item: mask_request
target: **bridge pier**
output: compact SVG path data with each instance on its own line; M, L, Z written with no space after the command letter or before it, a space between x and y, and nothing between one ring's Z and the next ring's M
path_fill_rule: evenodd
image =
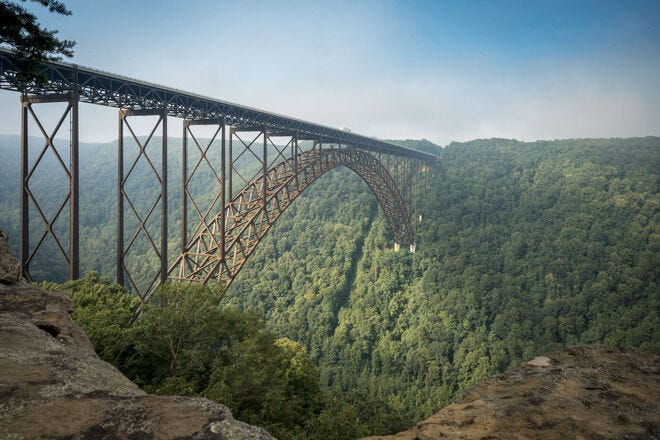
M132 289L140 297L144 299L156 284L165 282L167 278L167 242L168 238L167 229L167 113L163 110L142 110L120 109L119 114L117 159L118 163L117 200L117 283ZM156 200L144 215L140 215L136 206L136 200L130 196L127 190L127 183L132 173L142 158L153 172L157 183L160 187ZM141 235L147 240L159 260L159 270L151 280L147 280L147 285L133 278L127 266L127 257L131 249ZM129 122L129 117L138 117L141 116L157 116L157 120L146 140L142 142L136 134ZM147 148L159 126L161 127L160 172L154 165ZM131 139L136 145L138 149L138 154L130 163L126 172L124 161L124 128L127 128ZM158 206L160 209L160 238L158 246L151 231L148 227L148 222ZM132 215L131 219L138 223L127 245L125 241L125 201Z
M78 112L79 94L74 91L70 93L46 95L21 95L21 183L20 222L20 245L19 256L22 275L31 281L30 264L48 236L51 236L57 249L67 263L69 279L79 279L79 133ZM47 209L41 205L30 187L30 181L43 159L47 151L51 151L68 179L68 191L52 217L47 219ZM34 109L34 104L66 103L67 105L52 132L48 133ZM36 160L30 165L29 150L29 121L34 121L46 142ZM55 139L68 116L70 120L69 124L70 140L69 150L70 154L68 167L55 145ZM45 230L32 249L30 242L30 205L34 206ZM68 202L69 204L68 246L63 246L54 226Z

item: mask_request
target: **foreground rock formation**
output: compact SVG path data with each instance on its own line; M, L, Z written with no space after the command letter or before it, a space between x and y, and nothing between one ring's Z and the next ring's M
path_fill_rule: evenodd
M154 396L145 393L112 366L97 357L87 336L70 316L74 306L66 293L41 290L19 280L18 264L8 248L6 236L0 232L0 439L95 439L110 438L145 439L273 439L266 431L234 420L229 409L210 400L198 398Z
M660 439L660 357L634 350L621 350L600 346L579 346L537 357L517 370L488 379L466 390L459 401L444 408L438 413L407 431L391 436L369 437L368 440L501 439Z

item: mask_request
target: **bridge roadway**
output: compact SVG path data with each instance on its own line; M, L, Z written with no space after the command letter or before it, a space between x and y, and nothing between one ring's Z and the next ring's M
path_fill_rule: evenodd
M215 119L242 130L252 129L286 133L296 133L299 140L306 139L348 145L373 151L431 162L436 160L435 156L376 139L334 128L203 96L69 63L49 61L43 63L39 72L47 78L45 84L40 87L32 86L25 91L27 94L42 95L60 95L73 92L77 94L80 102L137 110L164 110L168 116L196 120ZM16 76L16 68L10 51L0 48L0 89L20 91L14 80Z
M369 185L386 217L397 248L402 244L409 244L414 252L414 237L417 223L416 192L425 186L415 182L428 176L428 164L435 162L437 156L342 130L67 63L49 61L41 64L38 72L43 80L20 87L17 83L17 68L10 52L0 48L0 89L21 92L22 112L21 156L20 259L24 276L30 279L30 266L49 234L69 268L69 279L79 277L79 209L78 102L119 108L117 203L117 282L128 287L145 300L157 284L169 278L206 283L211 279L229 284L277 218L303 190L331 168L342 165L352 169ZM167 116L184 118L182 173L181 253L171 266L168 256ZM41 209L31 178L48 149L53 153L69 181L68 189L54 215L50 216ZM137 208L126 185L141 157L149 164L159 191L146 213ZM129 259L143 257L134 246L140 236L160 261L160 269L143 287L137 280L144 274L131 274ZM200 166L208 166L217 184L217 195L208 207L199 206L189 187ZM46 132L32 106L49 102L69 103L52 133ZM55 139L67 116L70 120L70 162L66 164L55 147ZM159 116L147 140L136 137L128 119L148 115ZM29 162L29 120L34 121L44 137L44 143L35 162ZM68 206L68 251L53 227L67 205ZM216 130L208 145L202 147L191 130L194 125L214 126ZM124 128L139 149L137 156L125 163ZM254 177L245 176L240 164L247 157L253 157L260 166ZM160 126L161 154L150 158L147 146ZM220 164L212 164L207 155L216 137L221 145ZM160 212L159 236L147 227L154 212ZM188 205L197 216L197 224L188 238ZM188 172L188 140L199 157ZM36 240L29 240L35 220L43 226ZM132 234L126 235L125 217L137 226ZM240 135L247 132L257 133L247 141ZM30 208L36 208L36 218L30 221ZM308 146L299 145L298 141L311 141ZM287 145L279 145L283 137Z

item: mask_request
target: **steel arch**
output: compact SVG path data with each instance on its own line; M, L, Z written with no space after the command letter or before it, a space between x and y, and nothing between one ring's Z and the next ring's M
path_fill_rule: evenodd
M169 269L169 279L205 283L214 280L229 286L258 244L277 219L298 196L319 177L337 166L345 166L360 176L371 189L384 213L396 243L412 244L414 235L410 215L394 179L382 163L372 154L364 150L355 148L313 149L296 155L274 165L263 174L259 173L225 206L224 211L215 215L211 222L198 226L199 231ZM263 198L264 190L266 194L265 203Z

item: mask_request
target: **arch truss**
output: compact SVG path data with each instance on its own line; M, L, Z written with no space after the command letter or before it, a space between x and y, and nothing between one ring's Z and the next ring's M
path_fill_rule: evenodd
M224 136L225 127L220 121L215 133L221 137L221 153L219 167L213 167L208 158L208 151L215 138L207 145L200 146L190 127L205 122L188 121L184 127L183 169L182 232L181 253L170 267L168 275L169 279L205 283L213 280L227 285L231 283L261 240L278 218L299 195L318 178L335 167L344 166L358 174L367 184L375 196L385 216L397 250L402 245L408 245L413 253L415 249L415 229L421 218L417 208L417 195L428 169L421 160L374 152L341 144L299 139L297 135L285 135L277 132L245 130L229 128L228 146ZM211 169L218 188L217 197L203 210L189 188L202 163ZM240 164L246 162L246 156L259 167L251 179L246 179ZM189 138L192 139L198 158L192 165L192 174L187 174ZM189 205L198 219L190 235L187 226Z

